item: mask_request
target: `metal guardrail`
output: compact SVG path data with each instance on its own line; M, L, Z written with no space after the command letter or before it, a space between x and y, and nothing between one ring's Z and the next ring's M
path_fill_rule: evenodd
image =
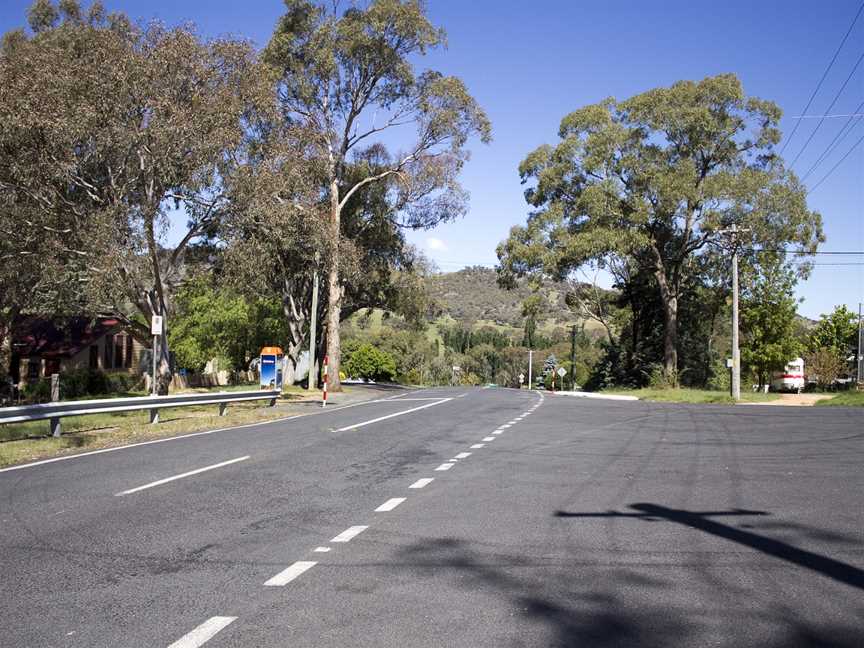
M228 403L258 400L270 400L269 406L274 406L280 394L279 390L262 390L260 391L228 392L217 392L192 394L72 401L62 401L33 405L0 408L0 424L5 424L43 420L50 420L51 435L59 437L62 431L60 419L64 417L139 410L148 410L150 414L150 424L159 423L159 409L196 405L219 404L219 416L225 416Z

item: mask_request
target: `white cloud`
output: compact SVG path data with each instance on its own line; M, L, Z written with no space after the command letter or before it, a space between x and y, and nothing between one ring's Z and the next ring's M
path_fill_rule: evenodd
M448 248L445 242L437 238L431 237L426 239L426 246L429 250L434 251L447 251Z

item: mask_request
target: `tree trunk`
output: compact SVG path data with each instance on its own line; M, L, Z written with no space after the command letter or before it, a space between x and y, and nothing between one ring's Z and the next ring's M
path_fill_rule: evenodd
M328 390L336 392L341 390L341 384L339 376L341 361L341 339L340 332L341 310L343 294L340 278L340 241L341 233L338 183L334 178L331 182L331 210L330 214L331 236L331 252L327 278L328 282L327 321Z
M167 334L167 317L163 316L163 335L159 336L159 340L157 360L157 374L156 378L158 395L168 395L173 375L170 359L170 352Z
M664 298L664 375L669 385L675 387L678 383L677 369L678 361L677 351L678 335L678 304L677 297L670 297Z

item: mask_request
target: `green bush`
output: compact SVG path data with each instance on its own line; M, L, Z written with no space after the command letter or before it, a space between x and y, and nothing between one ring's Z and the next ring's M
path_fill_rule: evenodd
M396 364L391 355L369 344L362 344L351 354L345 365L345 371L352 377L378 381L392 381L396 374Z

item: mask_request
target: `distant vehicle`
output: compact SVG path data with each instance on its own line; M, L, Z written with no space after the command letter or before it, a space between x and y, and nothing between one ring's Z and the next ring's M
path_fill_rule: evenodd
M772 391L783 392L793 392L800 393L804 390L806 382L804 372L804 360L798 357L786 364L783 371L774 374L771 384Z

